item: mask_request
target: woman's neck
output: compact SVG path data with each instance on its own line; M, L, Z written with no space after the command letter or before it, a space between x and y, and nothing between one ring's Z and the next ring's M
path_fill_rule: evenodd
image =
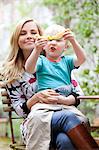
M25 50L27 51L23 51L23 53L25 61L27 60L27 59L30 55L32 51L33 50L29 51L31 50Z

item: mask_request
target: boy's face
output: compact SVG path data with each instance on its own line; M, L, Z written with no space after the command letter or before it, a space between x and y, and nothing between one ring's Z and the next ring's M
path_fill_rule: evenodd
M65 38L60 38L62 39L53 40L49 40L47 44L44 49L45 49L46 53L46 56L52 58L56 58L60 57L66 47L66 40L63 39Z

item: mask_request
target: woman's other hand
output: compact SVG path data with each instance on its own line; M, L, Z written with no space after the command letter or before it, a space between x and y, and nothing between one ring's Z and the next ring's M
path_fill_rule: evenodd
M59 95L58 98L57 104L61 104L69 106L72 105L76 104L75 103L75 97L72 95L70 95L66 97L65 96Z
M53 90L51 89L47 89L49 90L44 90L38 93L37 97L38 97L40 103L54 104L56 104L58 100L59 93L57 93Z

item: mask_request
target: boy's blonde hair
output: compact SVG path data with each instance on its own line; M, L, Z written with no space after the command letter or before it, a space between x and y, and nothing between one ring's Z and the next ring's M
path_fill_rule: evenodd
M47 38L50 40L58 40L62 38L64 34L64 32L67 30L71 30L68 28L69 29L65 29L65 27L57 24L54 24L50 26L45 29L44 34L44 35L49 37ZM71 45L69 41L66 41L66 48L72 47L71 46Z
M66 31L64 30L66 29L62 26L57 24L52 24L54 25L51 25L45 29L44 34L44 35L53 36L57 34L58 33Z
M4 64L3 65L1 71L0 69L0 73L2 76L2 80L3 80L8 83L19 78L20 78L20 77L24 71L24 68L23 68L25 60L24 57L23 53L18 44L18 40L20 35L20 33L25 23L33 21L36 25L38 29L40 35L42 35L42 31L40 27L36 21L32 19L26 19L28 18L21 20L22 21L18 23L13 33L10 41L11 49L7 58Z

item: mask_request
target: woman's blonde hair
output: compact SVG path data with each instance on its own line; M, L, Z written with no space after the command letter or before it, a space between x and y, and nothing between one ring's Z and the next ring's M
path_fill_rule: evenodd
M22 21L18 23L11 37L10 41L11 51L10 51L8 56L5 62L2 67L1 71L0 71L2 76L2 80L3 80L8 83L13 81L21 77L21 76L24 71L23 64L24 66L24 57L23 53L18 44L18 41L20 34L21 31L23 26L24 26L24 24L31 21L35 22L35 24L36 24L40 35L42 35L42 30L41 28L35 20L31 19L23 19L25 20L20 20Z

